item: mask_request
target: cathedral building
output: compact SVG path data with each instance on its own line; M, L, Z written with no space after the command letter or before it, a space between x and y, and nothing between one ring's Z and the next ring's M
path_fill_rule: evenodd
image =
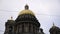
M44 34L43 30L44 29L40 28L40 24L35 16L35 15L30 9L29 11L29 6L27 5L25 5L25 9L21 11L17 18L15 19L17 20L12 20L12 19L7 21L5 25L5 30L4 34ZM11 18L12 18L12 17L11 16Z
M7 22L5 24L5 30L4 34L44 34L42 27L41 29L40 26L41 25L35 16L35 15L30 9L29 11L29 6L27 5L25 5L25 9L21 11L16 19L17 20L13 20L11 16L11 20L7 20ZM60 29L55 26L54 26L48 31L52 34L56 34L60 33Z

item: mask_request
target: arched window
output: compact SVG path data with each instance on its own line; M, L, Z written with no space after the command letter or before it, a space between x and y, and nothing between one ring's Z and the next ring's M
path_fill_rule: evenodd
M22 32L22 25L20 23L19 28L19 32Z
M29 32L31 32L31 24L29 24Z
M9 26L9 32L12 32L13 31L13 27L11 26Z
M33 25L31 23L31 32L33 32Z
M29 27L27 23L24 23L24 32L28 32L29 30L29 28L27 27Z
M22 24L22 32L24 32L24 24Z

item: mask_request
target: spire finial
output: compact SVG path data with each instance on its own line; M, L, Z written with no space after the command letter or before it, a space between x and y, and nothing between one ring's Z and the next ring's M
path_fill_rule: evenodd
M11 20L13 20L13 17L11 15Z
M29 7L26 3L25 8L27 11L29 8Z

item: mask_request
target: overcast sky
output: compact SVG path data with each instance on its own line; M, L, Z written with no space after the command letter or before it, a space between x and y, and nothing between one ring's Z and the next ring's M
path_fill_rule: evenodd
M54 23L55 25L59 27L60 27L60 0L0 0L0 34L3 34L5 30L5 22L7 22L8 18L9 20L12 15L14 20L15 20L19 14L21 10L24 10L24 7L27 3L29 5L29 9L33 11L36 17L40 23L41 25L41 29L42 27L45 34L49 34L49 30L52 26L54 21Z

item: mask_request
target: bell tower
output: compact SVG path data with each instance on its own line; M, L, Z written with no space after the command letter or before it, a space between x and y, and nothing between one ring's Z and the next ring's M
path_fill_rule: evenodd
M52 28L51 27L49 31L50 33L51 34L60 34L60 28L56 26L55 26L54 22Z
M4 34L13 34L14 32L14 23L15 21L11 19L14 17L10 17L12 18L6 22L5 26L5 30Z

